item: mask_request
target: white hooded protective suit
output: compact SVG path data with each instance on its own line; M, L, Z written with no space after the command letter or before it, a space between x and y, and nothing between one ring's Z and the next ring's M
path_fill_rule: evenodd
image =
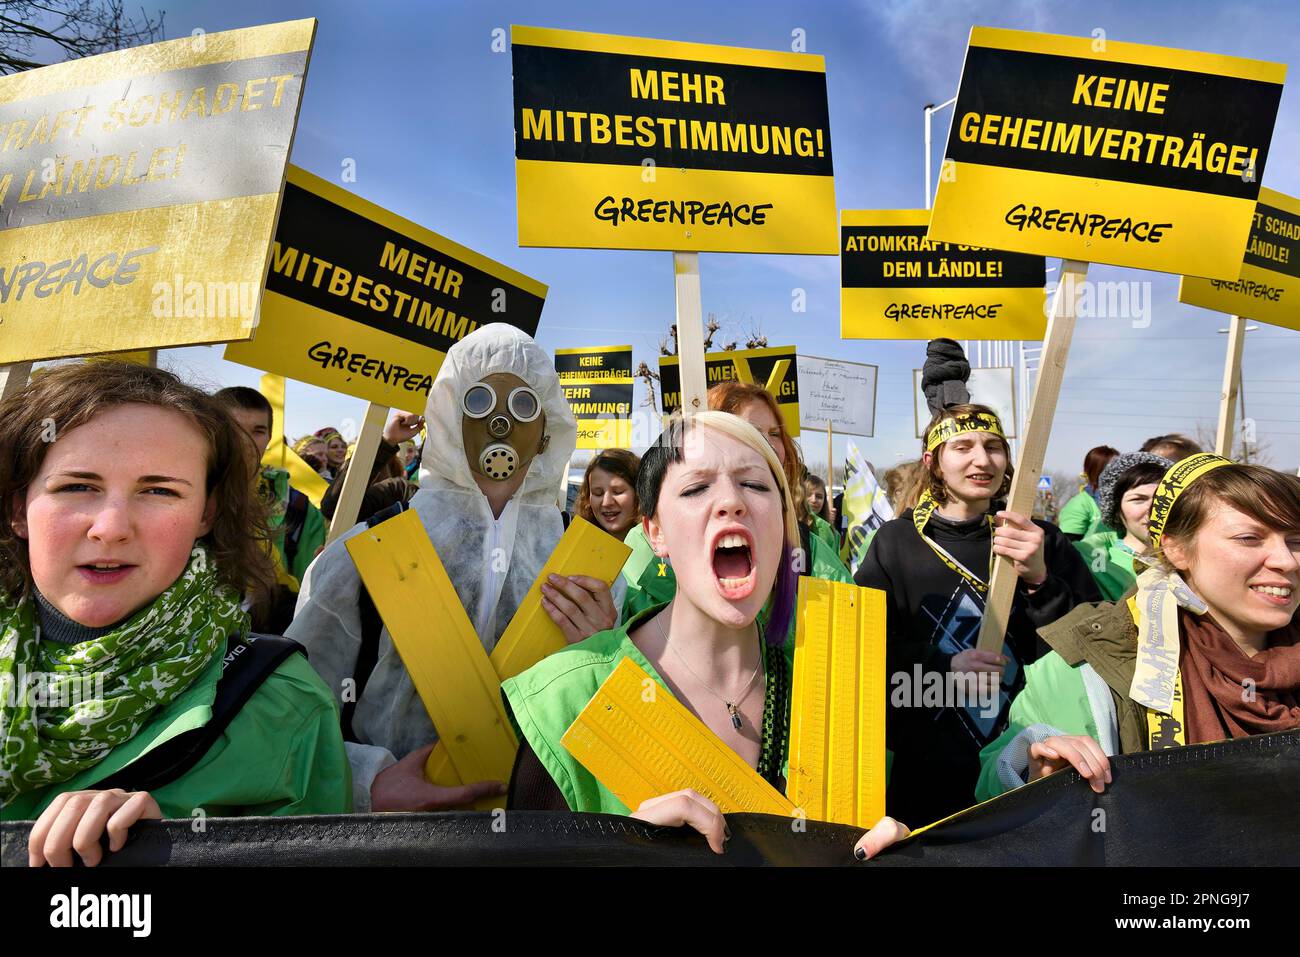
M561 536L564 527L556 502L562 473L566 471L576 443L576 423L562 391L551 358L529 336L514 327L498 323L481 327L451 348L431 388L425 412L427 435L419 476L420 488L409 504L419 516L486 651L491 651ZM473 478L463 444L461 399L466 388L493 373L514 373L538 393L546 419L547 448L532 459L524 482L497 520ZM369 789L376 774L396 759L436 739L437 733L385 627L381 634L376 664L353 715L352 728L363 745L349 744L356 811L370 810ZM305 645L311 663L336 695L353 676L361 640L359 607L360 577L343 542L365 528L360 523L326 548L307 571L300 590L295 618L285 635Z

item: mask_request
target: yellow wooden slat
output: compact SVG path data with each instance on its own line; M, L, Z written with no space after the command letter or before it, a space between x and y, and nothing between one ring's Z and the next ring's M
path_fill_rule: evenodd
M795 812L792 804L630 658L622 660L561 738L561 743L614 795L633 811L649 798L691 787L714 802L723 813L756 812L790 816Z
M490 661L500 682L518 675L552 653L566 647L566 638L541 606L541 586L551 574L564 576L583 575L596 578L608 584L614 581L631 552L630 547L580 517L575 516L520 604L514 616L492 652ZM445 749L440 745L434 749L426 766L426 775L432 783L448 786L465 783L459 779Z
M884 815L886 778L885 719L887 684L885 660L885 593L879 590L803 577L799 582L795 659L792 692L788 790L792 801L808 818L869 828Z
M418 513L410 509L347 540L346 545L440 737L460 781L509 780L517 744L500 696L500 682L421 522Z

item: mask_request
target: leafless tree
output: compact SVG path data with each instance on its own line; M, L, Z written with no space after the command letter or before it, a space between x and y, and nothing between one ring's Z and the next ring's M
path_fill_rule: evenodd
M0 0L0 76L47 65L60 59L70 60L128 47L154 42L163 38L163 12L152 18L142 7L138 17L125 13L123 0Z

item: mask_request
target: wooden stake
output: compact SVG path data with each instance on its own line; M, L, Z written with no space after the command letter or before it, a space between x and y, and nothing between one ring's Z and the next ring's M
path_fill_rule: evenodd
M828 498L832 498L832 487L834 483L833 434L833 424L829 419L827 422L827 475L826 479L827 491L826 493Z
M1087 273L1088 263L1075 260L1063 260L1060 282L1056 290L1041 355L1040 367L1025 428L1007 508L1027 517L1031 516L1075 324L1078 293ZM1017 580L1015 569L1010 559L994 555L991 562L991 575L978 644L979 649L1001 652Z
M370 402L361 428L336 506L327 539L327 545L355 525L364 494L368 487L372 466L389 412L389 407Z
M29 380L32 364L31 362L19 362L6 365L0 365L0 400L7 398L25 387Z
M677 339L680 386L680 406L685 416L707 409L707 381L704 356L704 340L698 252L673 252L676 298Z
M1216 434L1215 453L1224 457L1231 458L1234 433L1234 419L1241 378L1241 363L1244 340L1245 320L1236 314L1230 318L1227 349L1221 393L1218 424Z

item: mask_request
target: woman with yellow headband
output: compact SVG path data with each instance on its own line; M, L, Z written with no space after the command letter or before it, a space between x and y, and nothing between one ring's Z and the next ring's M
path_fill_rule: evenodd
M978 797L984 799L1067 767L1074 767L1100 793L1111 779L1108 756L1222 740L1300 727L1300 626L1295 615L1300 599L1300 478L1202 453L1173 464L1158 483L1147 529L1158 563L1139 576L1137 594L1125 601L1081 608L1039 633L1054 650L1028 669L1027 689L1013 703L1009 731L983 751Z
M969 806L980 769L979 750L1004 731L1010 702L1023 685L1023 668L1043 652L1035 631L1069 612L1079 602L1101 599L1089 571L1072 545L1055 526L1000 508L1013 474L1002 425L991 408L970 404L964 381L970 370L958 345L950 340L936 340L929 345L922 385L935 413L926 431L922 459L928 483L917 505L880 528L854 578L859 585L882 589L888 594L887 659L890 678L887 740L894 757L887 796L887 814L911 822L931 822ZM1019 578L1002 654L976 649L994 554L1011 559Z

